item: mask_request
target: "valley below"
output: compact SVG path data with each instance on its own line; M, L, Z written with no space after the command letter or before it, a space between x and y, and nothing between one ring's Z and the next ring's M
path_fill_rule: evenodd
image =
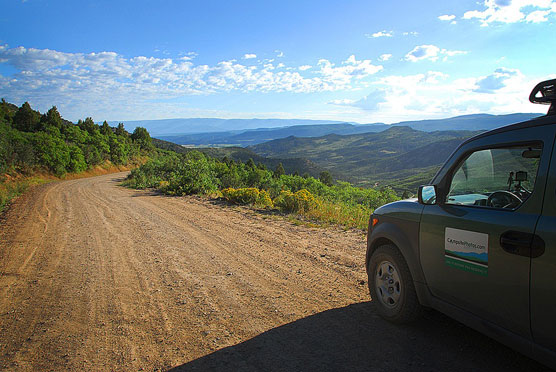
M492 340L436 312L428 312L422 320L408 326L395 326L379 318L368 295L364 264L365 238L363 231L295 224L278 215L195 197L168 197L148 191L130 190L119 186L126 172L96 177L47 184L33 188L14 203L0 221L0 369L6 371L115 371L161 370L184 371L233 370L252 371L282 370L287 371L387 370L392 371L467 370L539 370L539 365Z

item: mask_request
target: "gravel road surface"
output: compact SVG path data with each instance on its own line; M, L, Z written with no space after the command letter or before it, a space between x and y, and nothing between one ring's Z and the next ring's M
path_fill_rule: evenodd
M119 186L126 173L53 183L36 187L16 201L0 221L0 371L152 371L161 370L184 371L367 371L444 371L465 370L538 371L541 366L494 341L436 312L428 312L423 319L409 326L394 326L378 318L368 295L364 266L365 238L362 232L300 226L267 212L258 212L192 197L166 197L152 192L130 190Z

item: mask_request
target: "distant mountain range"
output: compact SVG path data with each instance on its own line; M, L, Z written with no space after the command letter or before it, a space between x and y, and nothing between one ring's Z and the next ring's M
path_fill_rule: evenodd
M383 123L363 124L331 122L313 122L307 124L302 121L293 125L292 120L269 119L273 125L285 125L278 128L261 128L215 132L207 130L203 133L173 135L152 133L157 138L183 145L200 146L248 146L291 136L300 137L315 137L324 136L329 134L346 135L379 132L395 126L404 126L427 132L451 130L488 130L537 117L539 114L516 113L518 114L500 115L476 114L436 120L408 121L388 125ZM267 121L257 119L247 120L233 119L220 122L220 126L237 127L263 124ZM221 119L174 119L178 120L190 120L192 124L197 120L223 120ZM176 131L180 130L176 125L169 130Z
M317 137L333 133L343 135L371 132L378 132L389 128L391 126L384 124L379 124L357 125L346 123L341 123L337 124L323 124L301 125L292 126L277 128L261 128L250 130L207 133L173 136L160 135L156 136L157 138L183 145L202 146L221 146L225 145L244 146L253 145L276 139L292 136L301 137Z
M408 121L392 124L399 126L408 126L414 129L430 132L432 131L455 130L488 130L503 126L528 120L543 115L538 113L515 113L513 114L501 115L479 114L464 115L451 118L430 120Z
M126 130L131 132L138 126L146 128L152 136L160 137L161 136L200 133L227 132L243 131L251 129L264 128L272 128L301 125L309 125L332 124L345 123L340 121L322 120L290 119L230 119L208 118L182 118L180 119L142 120L134 121L119 121L109 122L112 125L116 125L120 122L124 124Z

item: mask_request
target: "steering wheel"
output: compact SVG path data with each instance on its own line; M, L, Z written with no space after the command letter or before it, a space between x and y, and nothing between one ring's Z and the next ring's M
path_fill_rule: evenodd
M488 198L486 204L491 207L498 208L514 208L518 206L522 203L522 199L513 193L509 191L503 190L499 190L491 193Z

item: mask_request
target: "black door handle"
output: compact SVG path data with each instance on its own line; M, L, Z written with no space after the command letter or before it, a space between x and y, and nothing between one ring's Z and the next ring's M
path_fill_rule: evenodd
M544 240L535 234L516 231L505 231L500 237L500 245L506 252L526 257L535 258L541 256L544 252L545 248L545 244Z

